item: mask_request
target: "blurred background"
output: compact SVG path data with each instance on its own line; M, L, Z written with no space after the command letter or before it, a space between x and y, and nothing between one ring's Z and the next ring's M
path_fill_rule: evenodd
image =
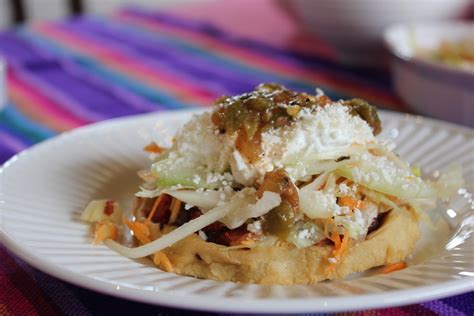
M0 0L0 47L0 103L8 98L13 106L31 111L32 103L24 94L31 93L71 116L82 116L70 110L90 106L82 103L96 98L104 109L90 109L91 112L101 112L115 102L123 103L124 111L86 115L74 126L102 119L154 110L209 105L219 95L243 93L263 81L277 81L293 89L313 92L315 87L321 87L332 99L362 97L382 108L425 115L474 127L473 109L474 89L474 30L472 21L474 1L469 0L181 0ZM441 45L447 53L444 60L438 59Z
M6 27L13 24L28 21L51 20L63 18L69 15L86 12L88 13L109 14L121 7L125 5L136 5L146 7L157 8L170 6L174 6L191 2L202 1L207 0L154 0L150 1L144 0L1 0L0 13L0 27Z

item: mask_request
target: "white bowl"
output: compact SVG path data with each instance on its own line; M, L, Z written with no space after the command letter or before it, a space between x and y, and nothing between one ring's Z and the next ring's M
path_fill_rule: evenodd
M474 23L464 22L438 22L436 23L420 23L394 26L387 30L384 36L385 42L392 55L391 65L395 88L400 97L415 110L425 115L474 127L474 73L447 65L418 57L416 49L430 50L435 49L442 40L456 41L466 38L474 38Z
M350 64L357 64L374 65L383 63L383 53L382 36L385 28L396 23L416 21L452 19L467 14L471 0L345 0L288 0L283 4L301 19L308 29L335 49L336 55L339 61Z

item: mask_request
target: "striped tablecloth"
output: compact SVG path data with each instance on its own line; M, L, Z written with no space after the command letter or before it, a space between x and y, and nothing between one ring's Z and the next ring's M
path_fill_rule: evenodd
M269 0L250 2L244 1L220 1L211 5L200 5L167 12L152 12L135 8L124 9L109 19L87 16L62 21L36 24L0 33L0 55L8 62L7 81L9 101L4 109L0 111L0 163L31 145L75 127L115 117L155 111L208 106L218 96L240 93L251 89L261 82L278 82L294 89L312 92L316 86L324 89L329 96L336 99L358 96L387 109L409 111L394 95L387 71L345 67L334 62L330 49L301 31L294 21ZM131 302L102 295L61 282L31 267L0 246L0 315L65 314L190 314L186 312ZM449 298L403 307L355 313L350 315L438 315L474 315L474 293L469 293ZM266 24L259 27L258 18L265 13ZM234 13L226 19L222 18L224 12ZM190 15L200 19L189 19ZM245 9L251 4L252 10Z

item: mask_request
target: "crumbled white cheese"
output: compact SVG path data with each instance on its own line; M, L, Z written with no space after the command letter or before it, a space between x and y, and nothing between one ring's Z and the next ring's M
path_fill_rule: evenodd
M349 187L344 183L341 183L338 187L340 193L344 195L348 195L350 191Z
M247 225L247 230L252 233L257 234L257 235L262 233L262 222L259 220L257 220L252 223Z
M176 136L175 150L170 153L175 152L177 155L182 157L196 165L203 165L209 167L208 171L214 169L223 145L223 139L215 133L216 129L211 120L211 113L207 112L195 116L186 124L179 131Z
M308 229L304 229L299 231L298 232L297 238L300 239L308 239L310 236L311 235Z
M358 190L357 185L353 184L350 188L346 183L342 183L337 186L337 190L340 195L345 196L349 196L354 197Z
M336 215L346 215L351 213L351 209L350 208L346 206L340 207L338 206L333 209L333 214Z
M329 257L328 259L328 263L329 262L332 264L336 264L337 263L337 259L333 257Z

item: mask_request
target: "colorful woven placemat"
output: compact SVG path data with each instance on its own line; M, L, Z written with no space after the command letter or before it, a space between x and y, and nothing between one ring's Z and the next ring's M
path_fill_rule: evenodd
M219 96L240 93L251 89L261 82L279 82L291 88L313 92L315 87L320 87L332 98L362 97L384 108L401 111L410 111L394 95L387 71L341 66L332 59L331 49L304 33L297 32L297 26L271 1L257 1L250 13L236 13L242 21L253 21L252 14L266 13L270 26L252 32L252 23L231 24L237 21L219 19L219 12L237 10L236 1L221 1L212 6L200 6L169 12L153 12L137 9L125 9L110 18L86 16L61 21L35 24L0 33L0 55L8 62L7 83L9 102L0 113L0 164L29 146L75 127L115 117L155 111L208 106ZM0 246L0 315L110 314L115 313L123 314L184 315L188 312L136 303L102 295L64 283L31 267ZM469 293L453 297L415 305L374 311L352 313L347 315L474 315L474 293ZM201 16L199 20L188 19L191 14Z

